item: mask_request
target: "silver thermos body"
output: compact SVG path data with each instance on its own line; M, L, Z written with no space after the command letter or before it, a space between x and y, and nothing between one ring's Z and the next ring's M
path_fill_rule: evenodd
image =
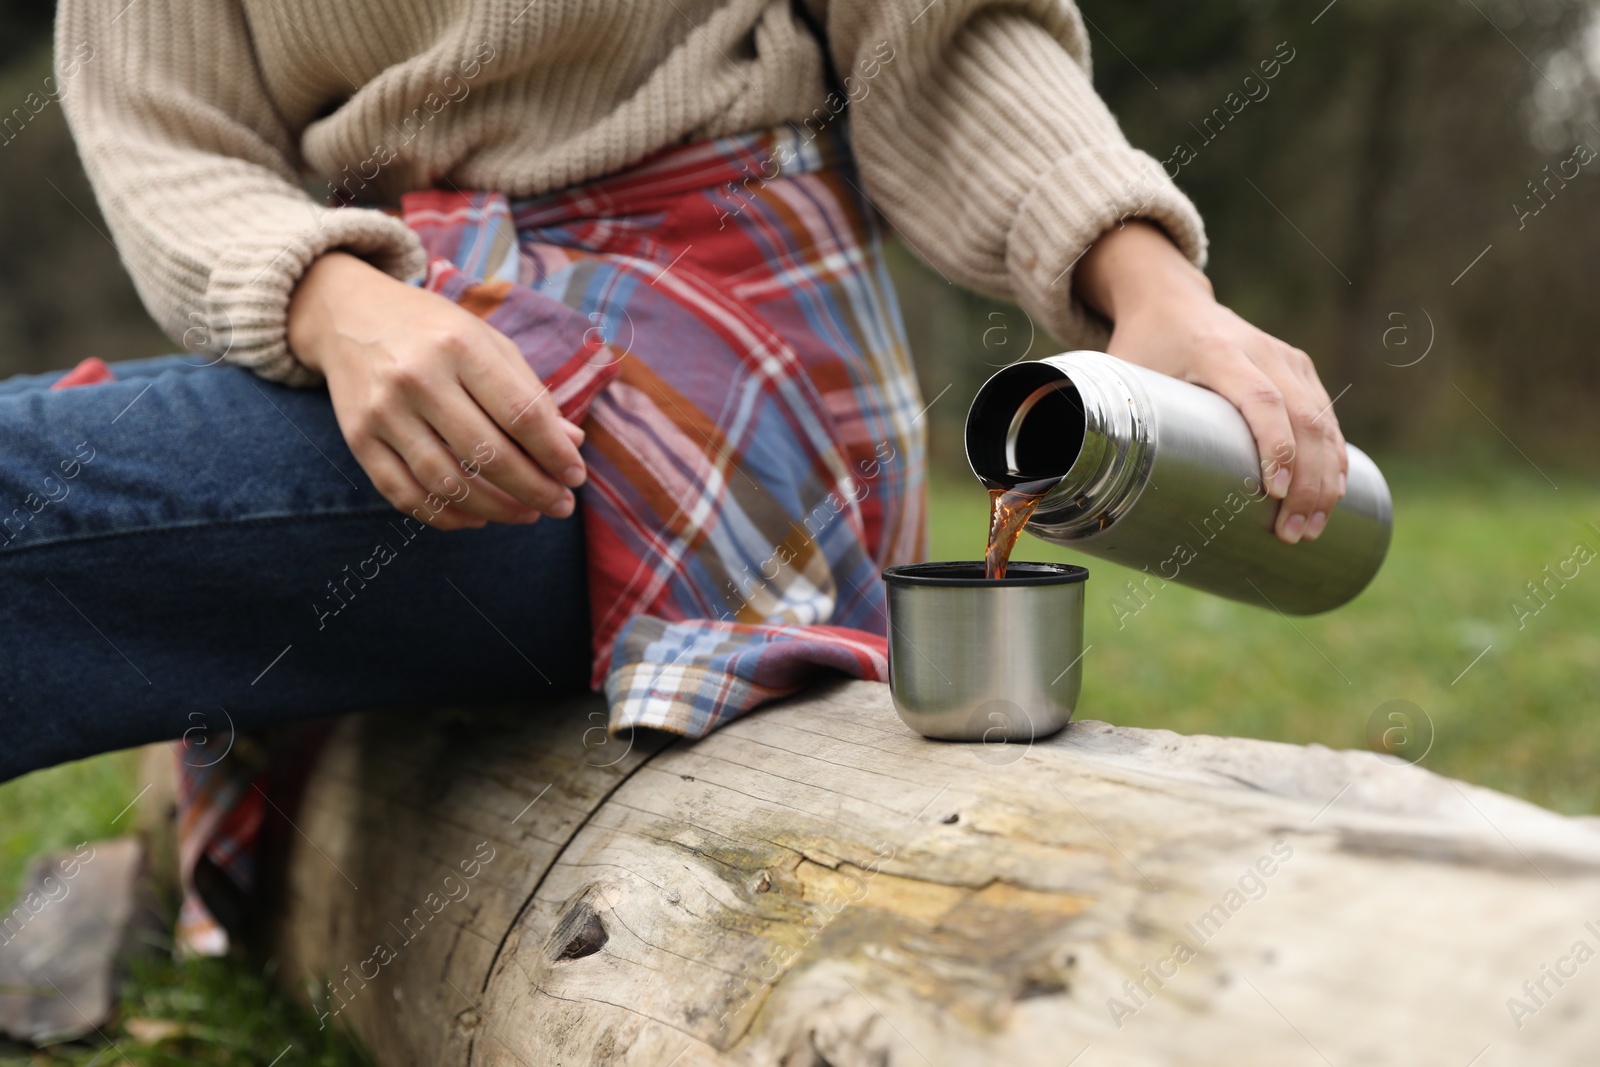
M966 417L965 444L971 469L989 486L1062 476L1041 500L1026 529L1038 538L1143 572L1135 587L1151 594L1164 582L1173 582L1295 615L1326 611L1350 601L1372 581L1385 557L1392 532L1392 500L1382 473L1365 453L1348 445L1347 489L1317 540L1288 545L1272 530L1280 502L1265 495L1257 445L1243 417L1231 403L1214 392L1097 352L1077 351L1007 366L982 385Z

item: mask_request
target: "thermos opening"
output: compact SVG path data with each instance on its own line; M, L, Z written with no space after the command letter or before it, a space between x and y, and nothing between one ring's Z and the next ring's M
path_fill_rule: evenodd
M1083 405L1076 387L1067 380L1041 386L1027 397L1014 416L1008 429L1006 455L1008 473L1032 478L1053 477L1066 474L1075 462L1082 446L1085 424Z
M969 463L980 479L990 486L1064 476L1075 464L1084 443L1086 420L1082 398L1072 380L1057 369L1041 363L1019 363L997 373L979 390L966 424L966 441Z

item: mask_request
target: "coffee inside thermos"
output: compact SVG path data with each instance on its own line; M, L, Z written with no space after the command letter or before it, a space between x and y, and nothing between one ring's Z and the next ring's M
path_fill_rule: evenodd
M1272 530L1280 502L1266 495L1256 442L1240 412L1217 393L1097 352L1077 351L1009 366L991 377L977 393L967 417L964 442L973 472L989 489L1058 478L1040 501L1025 529L1036 537L1141 571L1161 582L1174 582L1291 614L1313 614L1345 604L1369 584L1385 558L1392 531L1392 500L1382 473L1363 451L1348 445L1347 489L1317 540L1288 545Z

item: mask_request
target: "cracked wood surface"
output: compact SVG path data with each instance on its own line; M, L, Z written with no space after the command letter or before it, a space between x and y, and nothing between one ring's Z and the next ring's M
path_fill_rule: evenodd
M287 975L315 976L332 1023L349 1025L386 1065L640 1064L824 1066L943 1064L1442 1064L1451 1067L1592 1062L1600 1031L1595 996L1600 946L1600 829L1523 802L1365 753L1079 723L1030 747L928 742L902 727L881 684L842 681L759 712L693 744L654 737L602 742L603 705L589 697L551 713L372 715L344 720L321 756L299 810L277 940Z

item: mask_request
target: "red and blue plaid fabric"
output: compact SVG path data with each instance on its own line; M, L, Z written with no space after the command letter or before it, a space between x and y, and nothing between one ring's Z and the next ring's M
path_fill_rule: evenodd
M495 193L427 190L405 196L400 212L431 254L426 286L474 311L515 341L567 416L585 427L589 479L579 492L584 514L596 688L605 688L613 731L642 726L698 737L767 700L792 693L819 667L886 681L884 566L922 558L925 536L922 407L874 223L849 163L844 140L785 129L672 149L626 173L548 196L517 202ZM189 952L218 952L227 940L192 888L193 865L203 853L244 888L253 881L253 843L261 820L257 768L230 760L198 767L180 743L180 832L186 892L178 939Z

